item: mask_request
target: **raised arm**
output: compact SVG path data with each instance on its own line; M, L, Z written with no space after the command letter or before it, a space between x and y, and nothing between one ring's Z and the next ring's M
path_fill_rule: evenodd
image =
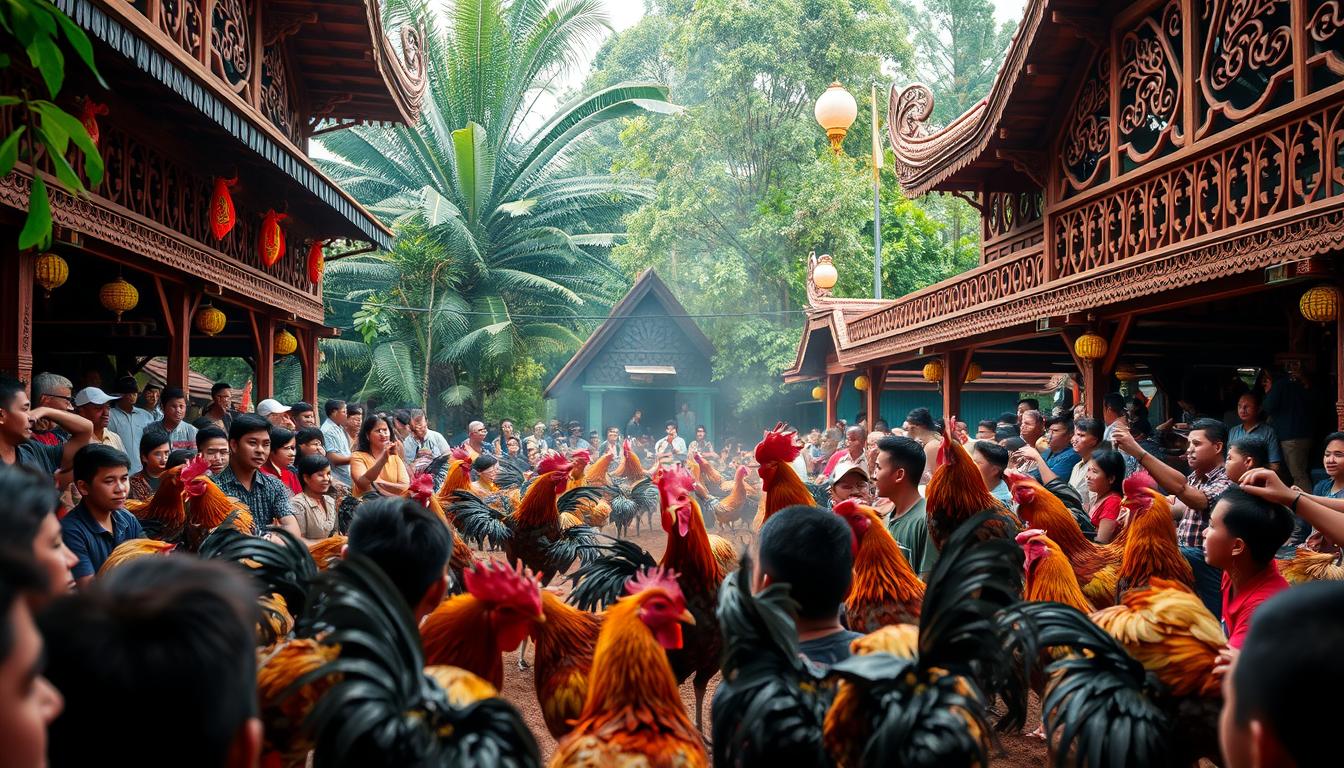
M93 425L89 420L73 412L59 410L48 407L39 407L30 410L29 417L35 420L45 418L53 422L70 434L70 438L65 442L62 453L61 470L68 469L72 466L75 453L90 442L93 434Z
M1119 450L1137 459L1141 467L1149 473L1165 493L1173 495L1189 508L1201 512L1206 511L1209 505L1209 499L1203 491L1190 485L1185 476L1142 448L1133 437L1125 424L1118 424L1113 431L1112 442Z

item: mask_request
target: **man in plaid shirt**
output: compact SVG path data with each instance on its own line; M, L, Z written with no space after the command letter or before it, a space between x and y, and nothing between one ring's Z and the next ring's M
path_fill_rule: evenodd
M1231 483L1225 471L1225 449L1227 441L1227 427L1219 421L1205 418L1196 420L1191 426L1186 456L1192 472L1186 477L1146 451L1131 435L1127 426L1119 425L1113 430L1113 442L1122 451L1138 459L1141 467L1151 475L1164 492L1175 496L1184 509L1177 526L1178 543L1182 546L1202 548L1204 530L1209 524L1210 514L1220 495L1230 487Z

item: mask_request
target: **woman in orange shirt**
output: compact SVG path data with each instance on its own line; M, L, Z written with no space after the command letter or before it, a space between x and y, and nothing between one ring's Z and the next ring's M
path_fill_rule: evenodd
M392 429L389 418L383 413L366 417L360 428L356 449L351 456L351 473L356 494L361 495L373 491L386 496L400 496L409 488L410 478L408 470L400 455L400 443L392 438Z

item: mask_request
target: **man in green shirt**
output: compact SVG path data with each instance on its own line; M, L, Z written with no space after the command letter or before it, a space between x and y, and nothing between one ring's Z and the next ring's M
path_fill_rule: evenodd
M910 564L922 579L927 579L937 558L937 552L929 537L924 497L920 494L918 484L925 467L925 454L923 446L912 438L901 436L889 436L878 441L877 467L874 476L878 495L893 504L887 519L888 527Z

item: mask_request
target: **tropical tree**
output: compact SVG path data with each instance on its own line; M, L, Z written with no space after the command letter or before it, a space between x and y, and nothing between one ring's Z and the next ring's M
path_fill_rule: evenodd
M480 403L540 348L579 345L577 330L626 283L623 275L609 264L608 251L623 235L623 214L649 197L649 184L582 172L570 160L594 127L642 114L674 112L662 85L628 82L586 89L547 115L541 113L563 76L610 27L598 0L456 0L442 18L417 0L389 3L395 21L426 25L429 87L423 113L414 127L360 127L330 135L321 142L333 158L322 163L324 170L401 235L393 251L334 261L328 269L325 289L330 317L361 337L326 341L329 380L367 369L360 392L388 403L421 402L447 407Z

